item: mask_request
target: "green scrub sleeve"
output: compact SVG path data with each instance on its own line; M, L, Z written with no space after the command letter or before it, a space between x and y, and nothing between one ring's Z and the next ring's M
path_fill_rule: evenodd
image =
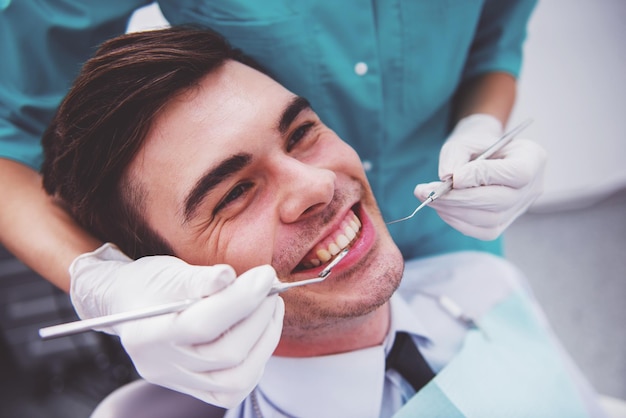
M42 161L41 136L57 108L79 71L83 62L92 56L99 44L109 38L125 32L128 20L136 9L150 2L149 0L69 0L61 1L0 0L0 80L0 158L7 158L24 164L38 170Z
M486 72L501 71L509 73L518 78L522 63L522 49L527 33L527 23L536 4L536 0L487 0L484 5L475 35L464 71L463 78L465 80Z

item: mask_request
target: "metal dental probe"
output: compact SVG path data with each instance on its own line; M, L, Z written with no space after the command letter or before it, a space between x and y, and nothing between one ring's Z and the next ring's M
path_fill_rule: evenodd
M120 323L182 311L204 298L191 298L183 300L134 310L126 312L56 325L39 329L39 336L43 339L50 339L74 334L91 330L95 328L114 325ZM277 294L292 288L322 282L330 275L332 269L345 257L350 249L346 248L337 254L327 267L318 274L318 277L294 282L285 283L281 282L273 285L268 295Z
M532 123L532 119L527 119L503 135L480 155L471 161L477 161L487 159L489 158L499 150L510 142L522 131ZM385 224L389 225L407 220L413 217L418 211L438 198L449 192L453 187L453 179L451 178L444 182L429 194L425 201L420 204L411 214L405 217L388 222Z

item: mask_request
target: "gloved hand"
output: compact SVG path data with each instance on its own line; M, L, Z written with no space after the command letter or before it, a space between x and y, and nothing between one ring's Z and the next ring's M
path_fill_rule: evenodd
M484 240L495 240L512 222L526 210L541 193L543 189L543 177L547 158L545 150L533 141L517 138L515 139L487 160L468 162L480 154L498 139L503 133L502 123L492 115L477 114L461 119L441 149L439 161L439 176L442 181L453 177L453 190L430 204L444 221L465 235ZM441 182L418 184L413 192L422 202Z
M241 402L253 389L260 379L265 365L278 343L282 329L284 306L282 299L276 295L267 296L276 277L274 269L267 265L254 268L237 277L233 269L228 265L192 266L174 257L152 256L133 261L111 244L105 244L94 252L81 255L70 266L72 302L79 316L84 319L132 310L138 308L210 295L181 312L123 323L101 330L118 336L141 376L150 382L188 394L214 405L230 408Z

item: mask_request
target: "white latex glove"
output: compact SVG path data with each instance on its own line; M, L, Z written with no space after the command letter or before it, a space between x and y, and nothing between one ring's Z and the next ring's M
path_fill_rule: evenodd
M477 114L461 119L441 149L439 163L439 176L442 181L453 177L453 190L430 204L444 221L465 235L484 240L495 240L516 218L526 211L543 190L543 178L547 157L545 150L533 141L516 138L489 159L480 161L469 161L479 155L498 139L503 133L502 123L491 115ZM422 202L441 182L418 184L413 192Z
M211 404L231 409L241 402L253 389L259 381L267 361L279 342L285 305L278 295L267 296L276 276L274 269L268 265L254 268L238 277L229 265L192 266L174 257L162 256L146 257L133 261L111 244L105 244L97 250L77 257L70 267L72 302L79 316L84 319L132 310L138 308L210 295L181 312L119 324L101 330L118 336L140 375L148 381L193 396Z

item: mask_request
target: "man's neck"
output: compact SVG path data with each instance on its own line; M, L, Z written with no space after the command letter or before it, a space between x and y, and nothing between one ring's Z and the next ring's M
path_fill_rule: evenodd
M356 318L342 319L337 323L320 329L303 331L299 333L284 329L281 339L274 353L275 356L290 357L309 357L327 355L353 351L382 344L387 334L390 324L390 304L388 302L367 315Z

